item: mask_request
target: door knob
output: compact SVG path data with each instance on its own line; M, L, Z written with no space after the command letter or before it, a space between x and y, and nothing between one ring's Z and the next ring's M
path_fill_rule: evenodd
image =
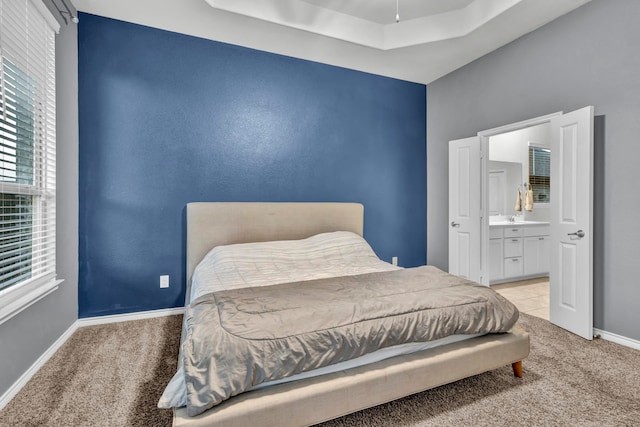
M456 221L452 221L451 223L451 227L457 228L460 227L460 224L455 222Z
M568 233L569 236L577 236L579 238L583 238L585 236L585 232L583 230L579 230L576 232L572 233Z

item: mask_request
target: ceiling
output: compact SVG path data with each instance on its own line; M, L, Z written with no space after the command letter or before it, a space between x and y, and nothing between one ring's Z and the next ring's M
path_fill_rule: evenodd
M404 21L447 12L463 8L470 4L475 0L398 0L397 5L395 0L300 0L301 1L320 7L349 15L380 24L392 24L396 22L396 6L398 6L401 18Z
M396 23L396 0L135 0L72 0L80 11L275 53L426 84L496 49L586 3L591 0L397 0L400 22Z

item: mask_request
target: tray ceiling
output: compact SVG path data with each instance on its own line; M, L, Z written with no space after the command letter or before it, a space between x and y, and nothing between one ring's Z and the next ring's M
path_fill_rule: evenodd
M400 23L395 22L396 0L135 0L72 0L80 11L260 50L426 84L506 44L586 3L591 0L399 0Z

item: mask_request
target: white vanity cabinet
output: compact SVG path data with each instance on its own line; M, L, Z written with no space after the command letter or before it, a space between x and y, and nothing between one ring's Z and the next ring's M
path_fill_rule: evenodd
M550 264L549 256L550 250L549 226L540 226L538 227L530 227L524 239L524 274L528 276L537 276L548 275Z
M508 226L490 226L489 253L489 275L491 283L513 280L529 277L538 277L547 275L549 271L549 225L510 225Z

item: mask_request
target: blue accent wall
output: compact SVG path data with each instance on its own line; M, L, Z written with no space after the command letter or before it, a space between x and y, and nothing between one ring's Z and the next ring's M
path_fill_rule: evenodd
M79 316L86 317L182 306L184 300L185 204L192 201L340 201L365 204L365 237L382 260L398 255L401 266L423 265L426 255L426 86L183 35L91 15L82 14L79 25L79 117L80 125L79 174ZM170 274L171 288L159 289L159 275Z

